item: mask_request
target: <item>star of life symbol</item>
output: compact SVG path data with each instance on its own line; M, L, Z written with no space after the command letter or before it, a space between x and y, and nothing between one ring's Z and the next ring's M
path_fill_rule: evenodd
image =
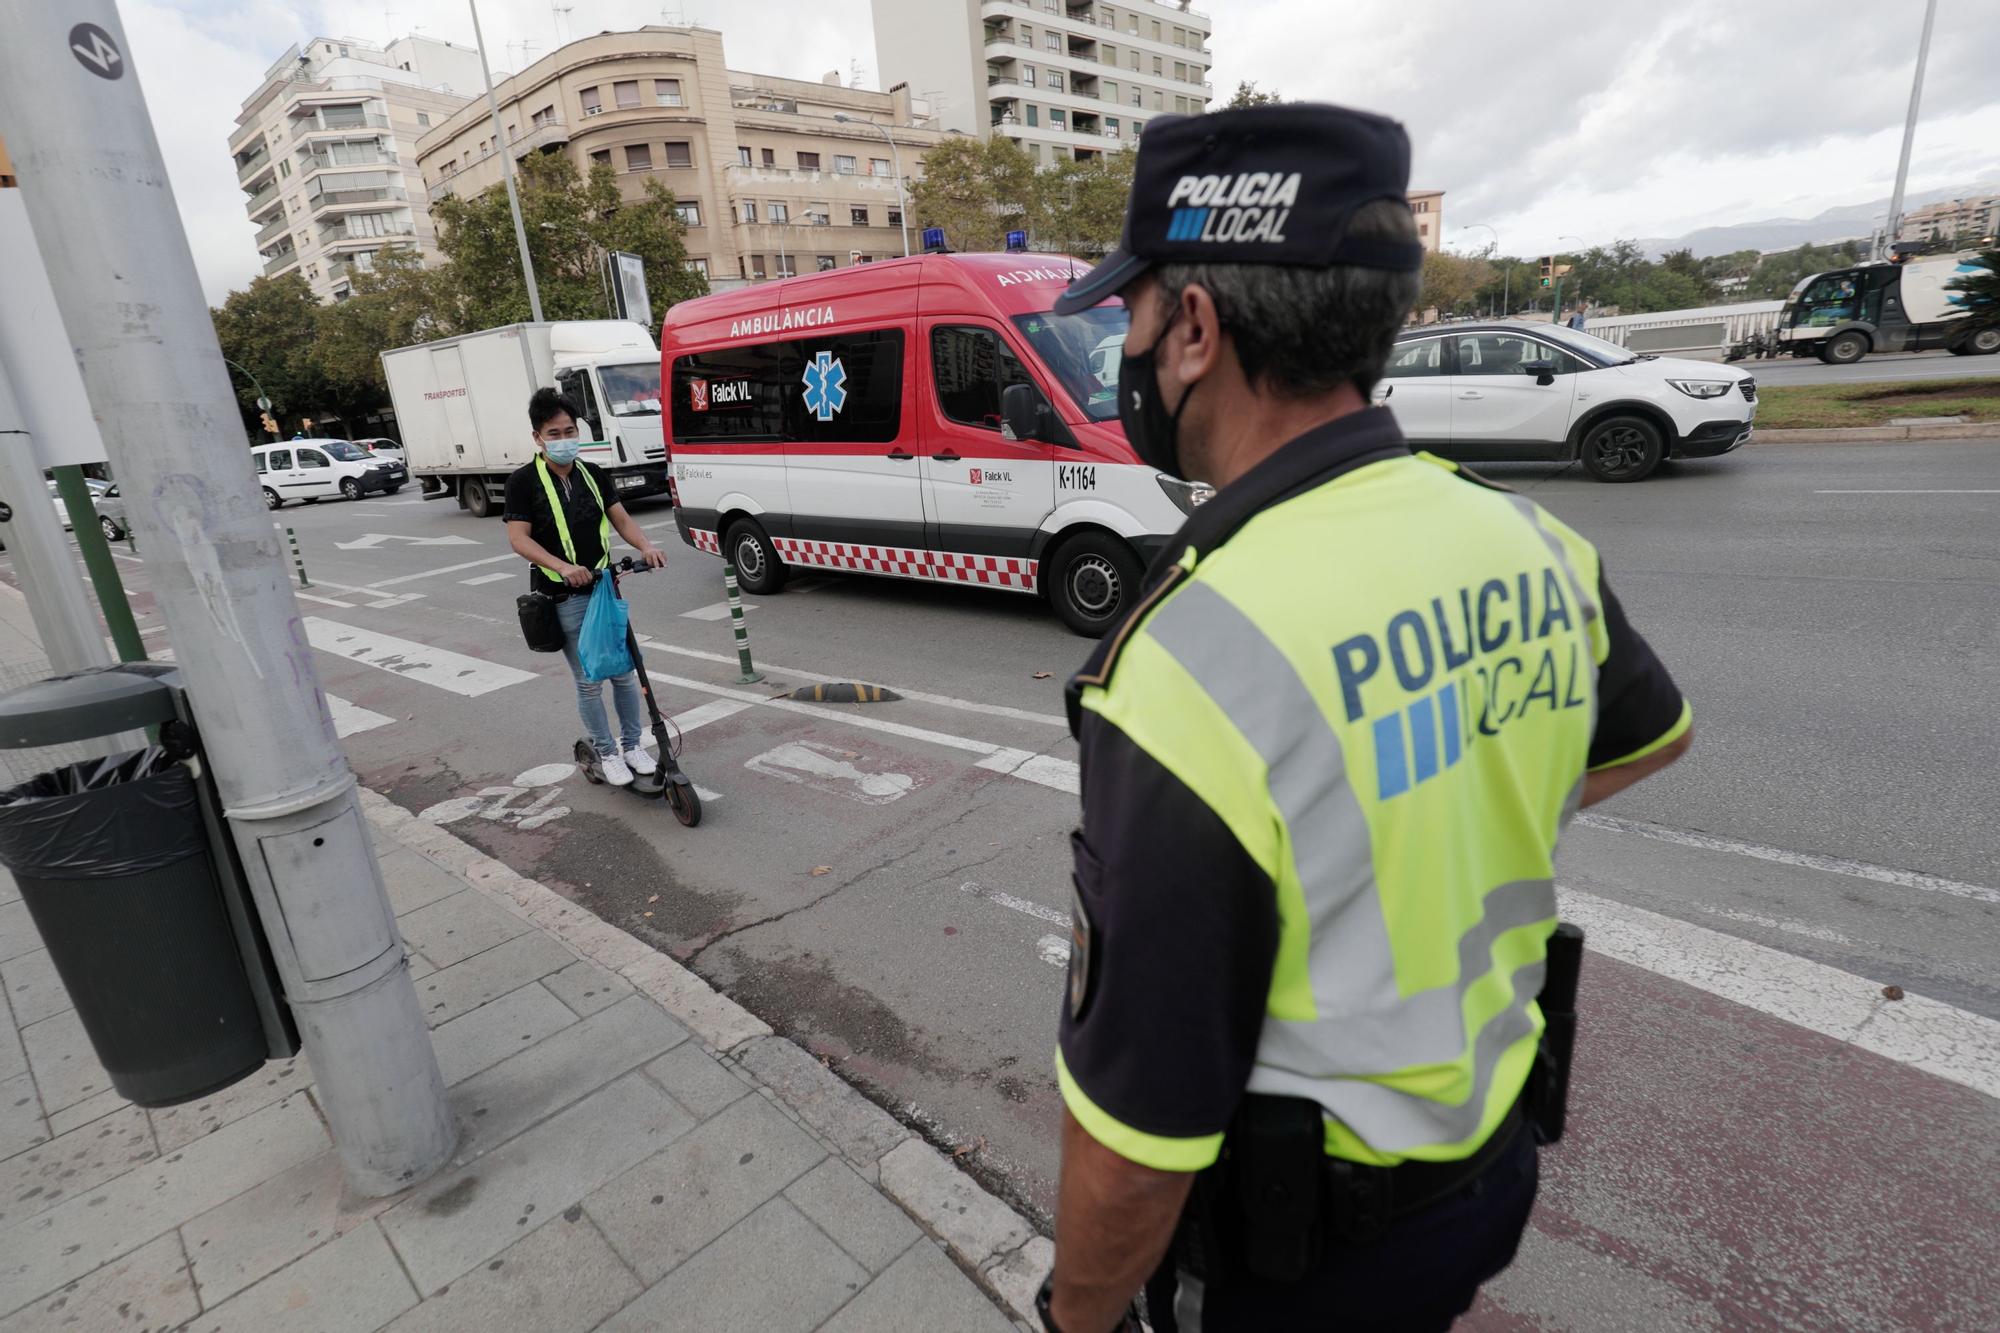
M820 422L830 422L843 406L848 393L845 388L846 374L842 363L828 351L820 350L807 366L802 379L805 388L804 405Z

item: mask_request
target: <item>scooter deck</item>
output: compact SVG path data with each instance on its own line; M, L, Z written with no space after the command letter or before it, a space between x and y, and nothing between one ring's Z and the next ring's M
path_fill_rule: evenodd
M575 758L586 780L594 785L609 785L606 781L595 749L588 740L578 740L574 750ZM635 774L633 782L623 788L640 796L659 798L665 791L667 780L665 772L657 771L652 774Z

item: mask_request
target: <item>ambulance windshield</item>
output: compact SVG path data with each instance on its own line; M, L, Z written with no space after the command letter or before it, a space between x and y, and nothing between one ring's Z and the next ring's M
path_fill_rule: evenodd
M1106 303L1069 316L1042 313L1014 316L1014 321L1046 368L1052 373L1086 417L1094 421L1110 421L1119 417L1116 394L1124 340L1128 325L1128 314L1122 303Z

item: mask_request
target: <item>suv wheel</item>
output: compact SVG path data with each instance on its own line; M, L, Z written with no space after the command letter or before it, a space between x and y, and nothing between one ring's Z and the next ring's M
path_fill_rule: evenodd
M1041 564L1040 577L1057 615L1072 632L1089 637L1100 637L1120 624L1138 600L1143 571L1133 552L1122 540L1102 533L1085 531L1065 541Z
M347 478L342 481L339 488L342 495L350 501L362 499L362 491L358 482L353 478Z
M1631 482L1643 479L1655 471L1664 456L1664 444L1660 431L1651 422L1637 416L1611 416L1593 424L1583 437L1579 457L1586 471L1597 480L1607 482Z
M739 588L742 592L763 596L774 595L783 588L788 572L761 526L751 519L741 519L730 526L722 546L724 558L734 566Z
M1850 331L1839 335L1827 342L1820 351L1820 358L1828 364L1846 365L1859 361L1869 350L1869 341L1863 334Z

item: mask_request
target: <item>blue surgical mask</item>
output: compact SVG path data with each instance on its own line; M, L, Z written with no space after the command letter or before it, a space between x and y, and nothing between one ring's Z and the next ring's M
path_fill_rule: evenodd
M576 439L543 441L544 452L549 462L559 465L566 465L571 463L579 456L582 441Z

